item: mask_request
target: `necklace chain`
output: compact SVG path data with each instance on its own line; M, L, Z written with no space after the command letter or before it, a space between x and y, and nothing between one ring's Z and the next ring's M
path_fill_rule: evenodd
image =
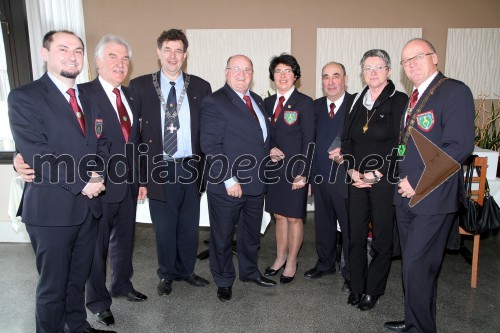
M370 117L368 114L369 112L368 108L366 111L366 116L367 120L365 125L363 127L363 134L367 132L369 128L369 126L368 125L373 116L377 110L378 109L374 109Z

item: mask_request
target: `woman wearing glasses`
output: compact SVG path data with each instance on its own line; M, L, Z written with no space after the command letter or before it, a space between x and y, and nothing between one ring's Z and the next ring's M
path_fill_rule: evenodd
M277 253L276 258L272 266L266 268L265 276L276 276L282 268L285 268L280 278L280 284L290 283L294 278L298 265L297 256L303 240L303 219L306 213L307 187L310 165L310 160L306 162L292 163L300 155L312 157L315 134L314 106L311 98L299 92L294 85L301 75L299 64L293 56L284 53L271 59L269 69L270 79L276 84L277 94L264 99L264 104L267 114L271 119L270 157L273 162L267 174L267 181L266 210L274 214L276 221L276 231Z
M395 214L392 202L395 185L389 176L393 174L394 165L389 166L386 156L391 155L392 150L398 146L398 136L401 118L408 99L407 95L396 90L393 82L389 79L391 72L390 58L386 51L378 49L366 51L360 62L363 76L366 86L356 97L344 127L341 146L344 162L352 182L349 188L349 247L351 274L351 292L348 298L348 303L364 311L374 307L379 297L384 294L393 251L393 233ZM368 264L366 248L370 222L372 234L371 253L372 261Z

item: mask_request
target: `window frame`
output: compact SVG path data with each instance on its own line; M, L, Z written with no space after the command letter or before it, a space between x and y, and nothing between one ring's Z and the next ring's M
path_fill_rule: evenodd
M0 0L0 19L4 41L6 56L7 69L9 78L10 90L22 85L33 81L30 50L28 24L27 19L26 4L25 0ZM14 151L0 151L0 164L11 164Z

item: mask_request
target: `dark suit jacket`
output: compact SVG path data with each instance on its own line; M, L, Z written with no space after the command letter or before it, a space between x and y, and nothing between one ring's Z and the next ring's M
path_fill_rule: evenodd
M316 127L317 131L315 157L314 159L316 162L318 154L328 154L327 150L333 142L319 142L319 123L328 110L327 103L327 96L314 100L314 108L316 120ZM333 125L329 130L331 131L333 138L341 136L345 119L351 108L355 95L345 92L344 99L333 120ZM335 181L333 184L344 198L347 198L348 194L348 189L346 179L346 169L330 159L331 163L331 174L336 176ZM313 162L313 174L316 175L318 174ZM323 179L323 183L329 180ZM326 150L321 148L326 146Z
M138 182L137 149L139 142L139 123L138 111L135 105L135 100L130 90L126 87L122 86L121 88L131 109L133 117L133 122L128 142L129 143L128 152L125 151L126 144L118 117L116 112L98 78L90 82L79 85L79 90L84 92L92 96L91 102L93 107L98 110L106 125L104 128L105 135L109 142L111 158L107 170L107 178L105 194L102 197L102 202L111 203L121 202L125 197L127 186L127 182L133 185L134 189L133 197L136 198L138 190ZM126 156L126 159L119 156ZM118 163L120 161L127 163Z
M157 200L165 201L165 196L164 189L161 185L151 180L151 172L155 165L162 163L163 155L163 146L161 124L160 101L152 80L152 74L148 74L136 78L130 81L129 87L133 91L141 120L142 125L141 134L142 142L148 145L149 149L147 153L148 166L147 179L148 197ZM191 128L191 139L193 155L200 156L200 162L196 164L198 172L197 182L201 185L203 159L202 152L200 148L200 111L203 98L211 93L211 88L208 82L194 75L190 75L190 81L186 93L190 108ZM161 84L159 77L161 72L157 72L158 78L158 84ZM187 74L183 73L185 80Z
M264 182L259 179L259 167L261 163L269 154L270 126L269 121L265 115L264 106L262 100L257 94L250 92L252 98L257 104L264 116L266 124L267 134L266 140L264 141L261 127L251 114L244 102L233 89L226 85L203 100L201 115L201 149L207 157L207 163L210 168L210 174L213 178L222 173L222 178L219 182L207 184L207 191L225 195L227 191L223 182L235 176L242 186L243 195L259 196L264 194L265 188ZM256 165L249 170L236 172L235 168L241 160L241 156L246 156L255 161ZM221 163L211 163L210 158L219 155L226 158L230 169L222 167ZM248 178L245 182L245 177L251 177L251 182Z
M79 97L85 117L86 132L84 136L69 103L45 73L40 79L11 91L8 100L10 125L17 148L26 162L35 170L36 178L32 183L27 183L24 192L22 215L23 221L27 224L42 226L69 226L83 223L90 208L97 219L102 213L101 197L90 199L80 193L89 179L87 172L100 169L85 166L80 162L84 156L95 156L98 152L105 162L107 158L107 142L103 136L98 140L96 120L103 119L91 109L88 96L85 92L80 91ZM33 162L36 155L51 155L59 159L43 164ZM62 159L74 162L74 166L57 163ZM107 125L103 121L103 129Z
M271 124L271 129L270 148L276 147L283 151L285 157L284 162L285 164L294 156L301 154L307 156L308 149L310 143L314 143L315 137L315 118L313 100L308 96L295 89L286 102L275 124ZM264 105L267 115L271 120L273 116L274 106L276 102L277 96L276 94L269 97L264 100ZM301 175L307 177L306 171L310 170L310 165L304 166L304 163L297 163L293 171L293 175ZM296 116L296 120L287 122L284 117L287 113L291 112Z
M472 93L464 83L451 79L447 79L434 91L424 106L420 115L432 115L433 122L428 129L426 125L422 127L415 122L414 128L422 134L456 161L461 164L472 152L474 148L475 129L474 125L475 109ZM411 213L426 215L444 214L456 212L460 205L460 198L463 193L463 174L458 172L439 186L420 202L410 209ZM415 189L425 168L417 148L410 136L406 149L405 159L398 164L400 178L408 177L411 186ZM414 109L417 110L436 82L445 76L439 73L419 99ZM394 202L396 206L408 206L409 200L395 193ZM403 132L403 123L400 128Z

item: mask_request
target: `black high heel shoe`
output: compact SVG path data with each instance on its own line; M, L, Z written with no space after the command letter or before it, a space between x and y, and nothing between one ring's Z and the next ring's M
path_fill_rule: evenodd
M278 274L280 270L284 268L286 265L286 260L285 262L282 266L275 270L270 267L266 267L264 275L267 276L274 276Z
M281 273L280 280L280 284L287 284L293 281L294 278L298 269L298 262L296 265L296 271L294 275L290 277L286 276L282 274Z

